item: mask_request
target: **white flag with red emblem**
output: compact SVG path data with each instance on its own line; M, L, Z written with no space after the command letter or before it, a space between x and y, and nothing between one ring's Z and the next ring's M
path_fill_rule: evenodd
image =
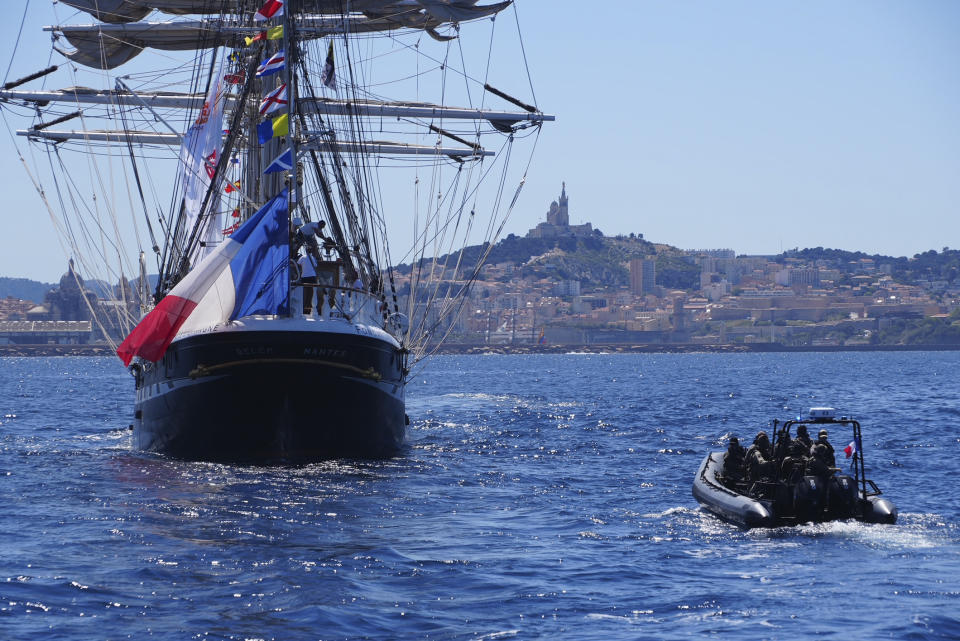
M184 136L180 152L184 190L184 222L183 233L188 240L196 224L204 198L214 174L222 144L223 126L224 89L222 81L225 59L221 59L218 70L212 78L206 99L196 120ZM208 253L213 244L220 239L222 227L219 220L213 221L206 218L199 236L203 242L190 257L192 265ZM208 212L217 211L219 204L215 191L207 207Z

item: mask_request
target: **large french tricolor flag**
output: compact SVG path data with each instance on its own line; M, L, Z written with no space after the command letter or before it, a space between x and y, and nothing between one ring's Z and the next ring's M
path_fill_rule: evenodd
M116 353L127 366L135 356L154 362L160 360L173 340L179 335L252 314L284 314L289 312L289 287L288 283L289 239L287 214L288 198L286 188L260 209L228 238L224 240L174 287L151 312L147 314L119 346Z

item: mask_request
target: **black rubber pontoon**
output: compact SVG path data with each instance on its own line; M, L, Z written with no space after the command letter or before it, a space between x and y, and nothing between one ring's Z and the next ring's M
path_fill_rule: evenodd
M782 444L790 442L790 428L799 425L815 425L819 428L827 424L851 427L853 432L852 465L853 476L840 474L838 468L832 468L827 476L793 474L786 478L781 477L783 458L775 459L776 478L728 479L723 474L726 452L710 452L702 462L693 483L693 495L703 507L724 520L746 528L776 526L847 519L854 519L870 523L896 523L897 509L892 502L880 496L881 492L874 482L864 477L863 452L859 422L844 417L835 419L830 408L813 408L809 419L786 421L778 432L774 421L776 444L773 450L783 450Z

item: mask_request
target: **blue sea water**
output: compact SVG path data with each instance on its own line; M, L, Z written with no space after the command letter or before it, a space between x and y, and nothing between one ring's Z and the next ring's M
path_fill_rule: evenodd
M130 449L132 381L113 358L0 358L0 639L689 639L960 639L960 352L881 353L444 356L431 359L409 385L410 445L400 457L380 462L340 461L300 467L245 467L174 461ZM733 434L749 439L773 418L790 419L811 406L831 405L862 422L868 474L900 508L900 521L892 526L843 522L746 532L700 511L689 489L701 458Z

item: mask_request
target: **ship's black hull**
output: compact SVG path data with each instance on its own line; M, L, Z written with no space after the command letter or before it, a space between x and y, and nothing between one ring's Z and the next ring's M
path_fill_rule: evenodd
M304 462L346 457L379 458L395 455L404 445L406 420L404 399L403 354L395 345L379 337L355 333L315 331L246 331L204 333L173 342L162 360L137 372L137 400L135 408L134 439L137 447L182 459L239 462Z

